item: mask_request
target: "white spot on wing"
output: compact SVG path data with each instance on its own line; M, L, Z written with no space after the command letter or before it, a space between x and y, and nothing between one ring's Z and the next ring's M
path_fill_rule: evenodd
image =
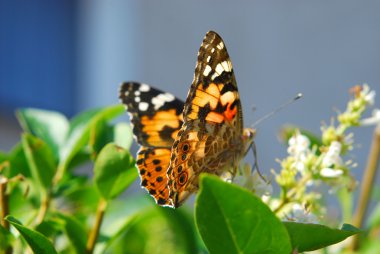
M152 98L152 101L151 101L154 106L154 110L157 110L165 104L165 102L170 102L174 100L175 98L172 94L168 93L163 93L165 94L160 94L155 97Z
M222 65L224 70L228 72L231 72L231 65L230 61L224 61L220 64Z
M137 91L134 92L135 97L136 96L140 96L141 92L137 90Z
M208 62L210 62L211 56L208 56L206 60Z
M135 102L137 102L137 103L141 101L141 98L139 97L135 97Z
M146 84L141 84L140 88L139 86L139 91L144 92L148 92L150 89L150 87Z
M208 76L212 69L211 68L209 65L207 65L203 73L204 76Z
M214 53L215 49L216 48L212 48L211 51L211 53Z
M220 75L216 72L212 75L211 80L213 80Z
M146 111L148 109L149 105L147 102L140 102L139 105L139 110L142 111Z
M224 70L222 65L219 63L218 65L217 63L216 69L215 69L217 73L221 74Z
M217 46L218 49L222 50L224 47L224 43L222 42L220 42Z

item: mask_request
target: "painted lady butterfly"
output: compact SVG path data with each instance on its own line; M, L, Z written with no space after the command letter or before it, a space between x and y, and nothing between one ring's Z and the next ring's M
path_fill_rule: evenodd
M253 142L255 130L243 127L242 110L232 64L223 41L216 32L208 31L199 50L195 71L194 78L185 103L178 99L170 93L166 93L142 83L126 82L121 85L119 98L130 115L134 134L141 147L137 154L137 165L141 178L141 184L154 198L159 205L177 208L193 193L197 191L199 186L199 175L203 172L217 175L223 178L232 178L236 173L239 162L244 156Z

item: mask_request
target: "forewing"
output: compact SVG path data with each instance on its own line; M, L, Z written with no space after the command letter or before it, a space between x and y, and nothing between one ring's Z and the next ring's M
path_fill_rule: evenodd
M183 122L182 111L184 107L184 103L173 95L154 88L146 84L135 82L126 82L121 85L119 95L120 100L125 106L127 111L131 117L131 122L133 125L133 132L139 144L148 147L171 147L173 143L178 131L181 127Z
M230 153L234 152L234 143L237 135L241 135L243 126L242 119L241 105L231 62L224 43L220 36L211 30L206 35L200 48L193 81L184 107L184 123L173 145L170 165L168 170L170 197L175 207L179 206L190 194L198 189L198 178L201 172L213 173L219 175L223 173L221 169L231 160Z

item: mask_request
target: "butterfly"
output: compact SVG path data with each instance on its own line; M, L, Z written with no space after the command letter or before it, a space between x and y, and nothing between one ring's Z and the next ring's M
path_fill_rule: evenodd
M144 83L132 82L126 82L121 85L119 95L120 100L125 106L131 118L134 136L141 147L137 153L136 163L141 179L141 184L155 200L158 205L178 208L193 193L199 189L199 177L202 172L216 175L229 180L236 174L239 163L252 145L255 133L254 129L243 127L242 108L231 61L222 38L215 31L209 31L205 36L199 50L193 81L185 102L182 101L171 94L152 87Z

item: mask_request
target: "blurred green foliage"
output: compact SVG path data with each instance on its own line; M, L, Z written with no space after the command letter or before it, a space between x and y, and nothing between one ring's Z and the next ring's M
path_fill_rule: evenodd
M340 241L359 231L354 228L338 230L310 224L282 223L261 200L246 190L211 176L202 176L201 189L195 204L196 221L191 209L187 206L176 209L158 207L147 194L141 195L126 190L135 182L138 177L134 159L129 150L132 140L131 128L125 123L113 123L112 120L124 112L123 106L119 105L84 112L70 120L58 112L35 109L21 109L16 113L24 132L19 143L8 153L0 152L1 221L0 230L0 253L24 253L27 248L36 253L154 253L181 253L186 254L207 253L290 253L295 249L306 251L323 247ZM93 172L84 171L82 165L93 168ZM378 223L378 216L372 219Z

